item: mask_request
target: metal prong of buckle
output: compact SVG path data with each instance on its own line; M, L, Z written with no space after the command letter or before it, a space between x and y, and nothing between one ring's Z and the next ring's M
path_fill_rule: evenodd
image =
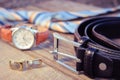
M59 55L70 58L76 61L77 62L81 63L81 59L80 59L75 56L64 53L58 51L59 47L59 44L58 44L60 40L65 41L63 42L69 43L76 47L82 46L81 45L81 44L67 39L57 33L53 33L54 39L54 50L49 52L54 54L53 55L54 60L56 60L56 62L62 65L68 69L74 72L78 73L80 72L76 71L76 69L67 64L64 63L58 59L58 57Z

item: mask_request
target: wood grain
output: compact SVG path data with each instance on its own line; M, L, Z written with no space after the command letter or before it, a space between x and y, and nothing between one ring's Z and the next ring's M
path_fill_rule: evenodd
M50 11L75 11L88 10L92 10L97 9L97 10L102 8L91 6L93 5L87 5L87 6L83 4L82 4L79 2L76 3L76 2L69 0L47 0L49 1L45 1L37 4L38 6L39 7L45 10ZM88 6L89 6L89 7L88 8Z
M90 78L89 78L83 74L78 75L62 66L57 63L53 60L53 56L49 51L53 50L53 39L52 35L53 31L51 31L50 35L48 39L48 40L43 43L42 43L38 46L31 49L32 50L22 51L20 50L15 48L13 45L9 45L9 44L1 40L0 41L0 76L0 80L90 80ZM22 6L18 9L32 10L37 11L62 11L60 10L73 11L86 10L101 9L96 7L73 2L69 0L49 0L42 3L36 4L36 6L26 6L24 9ZM37 58L41 58L43 61L43 63L41 67L40 68L32 69L24 71L18 71L10 69L9 64L9 60L13 59L11 60L17 61L23 59L28 60L35 59ZM66 43L61 41L60 44L60 50L64 52L69 52L73 54L75 54L73 46L72 46L69 44L66 45ZM61 33L62 36L64 36L69 39L73 40L73 34L63 34ZM69 62L70 64L72 63L70 62Z

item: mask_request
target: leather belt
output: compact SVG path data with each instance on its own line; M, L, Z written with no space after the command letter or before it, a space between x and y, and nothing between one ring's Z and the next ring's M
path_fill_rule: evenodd
M116 17L99 17L95 18L91 18L83 21L76 30L75 33L75 41L80 42L78 43L82 44L79 48L75 47L76 54L77 58L81 59L81 63L77 62L76 67L77 67L77 71L84 71L84 73L90 77L94 78L95 77L111 78L120 79L120 18Z

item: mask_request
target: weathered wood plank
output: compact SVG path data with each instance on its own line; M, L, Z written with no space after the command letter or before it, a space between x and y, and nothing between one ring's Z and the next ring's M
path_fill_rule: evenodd
M3 80L3 79L6 80L22 80L20 79L25 80L37 80L41 79L42 80L47 80L45 79L50 80L54 79L57 80L66 80L66 78L70 80L72 80L74 79L70 77L66 75L65 75L59 71L57 71L51 67L45 64L42 65L41 68L34 69L30 70L22 71L18 71L10 69L9 64L9 60L13 60L18 61L22 59L29 60L31 60L35 58L36 57L30 56L29 55L31 54L27 54L26 56L26 52L22 51L19 50L13 47L2 41L0 41L0 51L1 49L0 54L0 68L1 66L0 71L3 73L0 73L0 79ZM30 51L34 56L35 53L31 51ZM39 56L36 58L40 58Z
M22 51L17 49L11 45L8 44L3 41L0 40L0 71L3 73L0 73L0 80L89 80L91 79L82 74L78 75L69 70L55 62L53 59L53 56L49 51L53 50L53 40L52 33L54 32L51 32L49 39L43 43L42 43L37 47L27 51ZM83 4L78 3L70 1L71 0L47 0L39 3L34 6L33 5L24 7L24 8L21 6L22 7L18 9L40 11L75 11L85 10L102 9L100 8L88 5L87 6ZM10 59L17 61L18 60L24 59L28 60L33 59L36 58L40 58L42 59L44 63L41 67L42 68L29 70L23 71L18 71L12 70L9 68L9 64L8 64ZM69 44L66 45L66 43L62 41L60 43L61 48L60 50L64 52L69 52L75 54L73 46L72 46ZM60 34L62 35L69 39L73 40L73 35L65 34ZM71 62L68 63L72 64Z
M92 10L97 9L97 10L102 8L95 7L91 5L87 5L87 6L83 4L77 2L77 3L70 0L47 0L49 1L44 1L37 4L38 7L48 11L75 11L88 10ZM88 6L89 6L89 7L88 8Z

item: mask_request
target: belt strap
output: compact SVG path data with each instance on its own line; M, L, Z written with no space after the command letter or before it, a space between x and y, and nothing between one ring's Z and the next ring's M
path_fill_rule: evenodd
M120 37L120 18L116 17L99 17L95 18L91 18L82 22L76 30L75 33L75 41L76 41L83 44L82 42L84 42L84 45L79 47L80 48L75 48L76 52L77 59L78 58L82 60L82 63L78 63L76 64L77 68L77 71L84 71L86 75L90 76L91 77L98 77L113 78L120 79L120 43L119 45ZM88 41L87 44L84 39L82 38L87 37ZM84 51L83 49L84 47Z

